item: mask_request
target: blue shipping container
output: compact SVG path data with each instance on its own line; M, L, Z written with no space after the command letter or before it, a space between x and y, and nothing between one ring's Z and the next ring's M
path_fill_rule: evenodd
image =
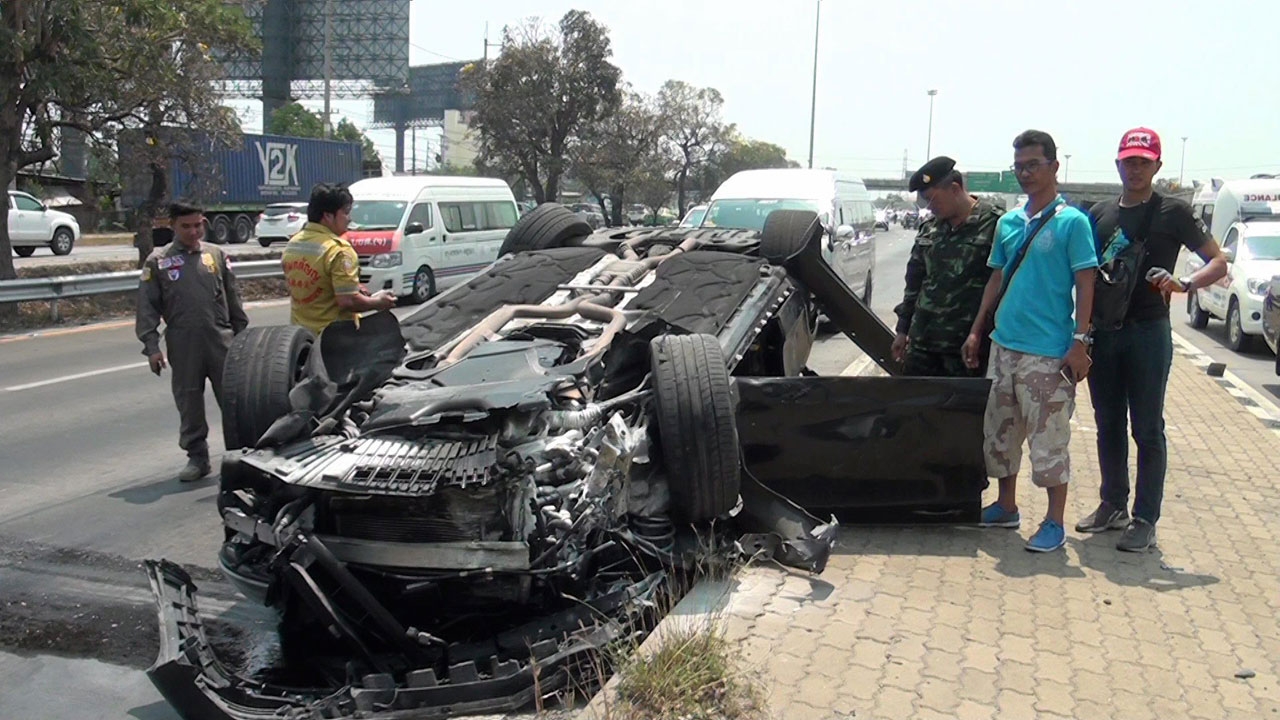
M273 202L307 201L313 186L319 183L352 183L362 178L361 144L273 135L244 134L238 146L230 148L215 148L206 140L191 136L183 138L181 130L171 129L165 145L173 149L168 175L168 198L195 201L213 210L221 206L232 206L238 209L259 208ZM136 207L146 196L151 176L145 169L142 137L139 131L127 131L120 136L120 158L125 177L123 200L127 206Z
M209 205L261 205L274 202L307 201L313 186L320 183L353 183L361 178L361 148L360 144L272 135L245 134L240 148L214 150L219 180L208 184L198 200ZM171 186L174 197L186 197L189 186L205 185L188 171L184 164L176 160L171 165Z

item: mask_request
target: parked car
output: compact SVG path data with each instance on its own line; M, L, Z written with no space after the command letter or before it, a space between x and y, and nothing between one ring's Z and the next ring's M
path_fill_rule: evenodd
M1188 294L1187 309L1191 325L1202 330L1212 318L1224 319L1227 327L1227 346L1236 351L1247 351L1252 347L1256 338L1263 333L1263 309L1272 277L1280 273L1280 219L1264 219L1233 223L1226 231L1221 245L1229 264L1228 275L1216 284ZM1186 274L1194 273L1205 265L1204 260L1192 252L1187 259Z
M254 231L260 245L267 248L274 242L286 242L295 234L301 230L307 221L307 203L302 202L268 204L258 219Z
M9 205L8 228L11 246L19 257L30 257L38 247L47 247L56 255L68 255L81 237L81 229L75 217L67 213L50 209L35 197L27 193L10 190L7 195Z
M1275 368L1276 374L1280 376L1280 274L1271 278L1266 287L1266 294L1263 306L1263 316L1262 321L1264 341L1270 350L1277 355Z
M654 626L662 592L733 555L761 556L810 572L821 572L834 543L836 526L807 513L857 509L884 523L900 513L976 522L986 479L980 444L988 384L986 378L819 377L805 371L818 307L879 362L887 361L893 334L821 260L825 231L813 210L774 211L759 229L612 229L592 233L564 207L549 203L526 215L507 235L498 261L401 321L387 311L329 325L317 340L298 326L254 326L237 336L229 352L222 399L226 447L219 498L222 570L244 595L280 610L280 657L290 665L241 676L220 663L199 618L192 578L172 562L146 561L160 618L160 655L147 674L183 717L244 720L269 717L394 718L509 712L579 681L599 652L624 637L634 642Z
M699 204L689 208L684 217L679 224L679 227L687 227L691 228L701 226L703 220L706 214L708 206L704 204Z

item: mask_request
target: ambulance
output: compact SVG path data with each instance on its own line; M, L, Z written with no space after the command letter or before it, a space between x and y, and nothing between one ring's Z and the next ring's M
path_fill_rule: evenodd
M1256 177L1246 180L1223 181L1216 178L1193 198L1193 213L1206 223L1230 264L1228 274L1216 284L1189 294L1187 310L1192 327L1204 328L1212 317L1226 321L1228 347L1236 351L1248 351L1263 330L1262 315L1268 289L1273 277L1280 274L1280 178ZM1189 254L1187 262L1187 274L1195 272L1205 265L1197 254Z
M514 225L519 215L512 191L504 181L490 178L442 176L393 176L360 180L349 187L354 199L349 229L345 236L359 255L360 281L370 293L388 290L412 303L421 303L439 292L463 281L494 262L507 231Z

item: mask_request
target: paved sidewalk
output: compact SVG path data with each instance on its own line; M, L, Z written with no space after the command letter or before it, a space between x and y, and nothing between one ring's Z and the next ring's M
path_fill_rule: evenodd
M1041 556L1022 549L1045 510L1044 493L1025 480L1020 492L1024 522L1020 531L962 528L846 528L825 574L813 578L764 566L745 570L724 602L723 620L729 637L741 644L746 664L766 679L771 716L791 720L841 718L900 720L908 718L1124 718L1128 720L1188 718L1280 718L1280 438L1185 357L1177 357L1172 372L1168 401L1170 468L1157 552L1126 555L1113 549L1119 532L1084 537L1070 529L1097 501L1095 433L1086 387L1082 385L1072 443L1074 487L1068 509L1067 551ZM1245 669L1257 674L1249 680L1235 677Z

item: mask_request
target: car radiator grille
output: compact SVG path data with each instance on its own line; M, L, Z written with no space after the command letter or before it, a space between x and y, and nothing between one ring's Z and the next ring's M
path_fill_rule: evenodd
M493 478L493 469L498 459L497 435L491 435L457 440L429 439L413 440L397 437L375 436L322 444L302 443L279 452L267 469L276 473L288 483L303 486L338 487L342 490L386 495L423 496L434 494L440 487L466 487L489 484Z
M420 498L330 495L318 520L318 530L347 538L406 543L503 540L511 540L511 527L507 517L510 504L508 491L499 485L481 488L444 488L437 495Z

